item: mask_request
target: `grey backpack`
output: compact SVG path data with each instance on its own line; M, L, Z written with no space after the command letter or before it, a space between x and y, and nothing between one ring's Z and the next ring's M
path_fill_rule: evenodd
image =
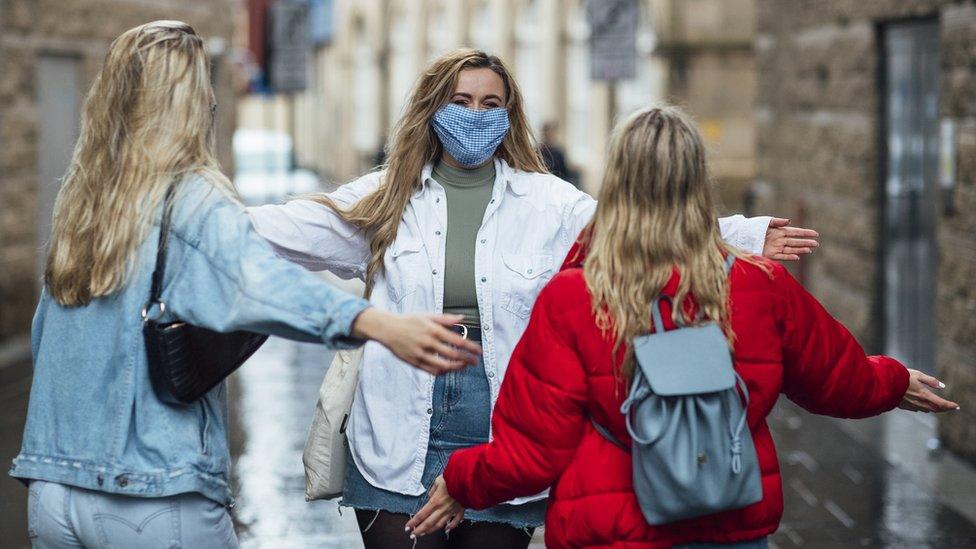
M756 453L746 421L748 390L742 378L735 372L727 341L720 326L711 321L687 327L679 314L678 328L664 332L660 309L660 300L671 300L666 296L657 296L651 306L654 332L632 340L637 364L628 397L620 408L633 443L630 449L594 420L595 427L604 437L632 454L634 488L644 516L649 524L659 525L747 506L762 500L762 489ZM730 254L726 269L730 270L735 257ZM736 388L740 389L745 400L744 405Z

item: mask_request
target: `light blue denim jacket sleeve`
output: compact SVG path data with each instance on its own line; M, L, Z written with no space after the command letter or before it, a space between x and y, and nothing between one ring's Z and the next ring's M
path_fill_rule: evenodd
M223 192L198 179L187 179L178 193L171 225L162 297L171 316L195 325L223 332L243 330L276 335L301 341L325 343L336 348L355 347L363 342L350 337L352 324L358 315L369 306L368 302L331 286L310 272L276 256L267 242L256 233L242 206L225 196Z

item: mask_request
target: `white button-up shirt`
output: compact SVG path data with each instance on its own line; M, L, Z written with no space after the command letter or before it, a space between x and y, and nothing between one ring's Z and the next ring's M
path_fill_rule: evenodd
M493 408L512 352L527 325L533 304L542 287L557 271L576 238L592 217L597 203L592 198L554 175L519 171L496 159L496 176L493 193L475 243L475 270L478 305L481 317L484 364ZM366 345L347 433L354 462L370 484L386 490L416 496L426 492L421 480L427 452L435 377L401 361L384 347L372 341ZM371 301L377 307L400 313L440 313L443 309L447 207L444 188L432 178L430 164L421 173L422 184L407 204L394 242L385 252L383 272L378 273ZM324 205L301 199L282 204L248 209L256 231L270 242L280 256L314 270L328 270L344 278L364 278L370 254L367 237ZM748 218L738 215L719 220L724 240L756 255L761 253L770 217ZM350 206L379 187L381 172L374 172L343 186L329 195L341 208ZM516 503L540 498L520 498Z

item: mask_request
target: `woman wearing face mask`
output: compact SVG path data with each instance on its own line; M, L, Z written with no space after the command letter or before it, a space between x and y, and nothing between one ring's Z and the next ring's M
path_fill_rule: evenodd
M411 547L413 543L403 534L406 522L424 503L427 491L453 451L488 440L491 411L512 350L525 329L534 300L594 213L595 201L568 183L546 173L534 146L517 84L500 59L474 50L457 50L434 60L419 79L392 138L387 166L323 196L249 209L257 231L271 242L281 256L313 269L327 269L343 277L364 279L371 301L380 308L398 311L454 312L465 317L455 330L483 344L484 352L479 365L438 378L398 367L398 360L378 345L366 345L348 431L351 458L342 504L356 508L366 548ZM544 522L544 493L471 513L449 535L426 536L417 547L526 547L532 528ZM805 253L815 241L785 239L780 228L767 235L768 218L747 219L738 216L722 220L723 233L732 243L760 254L768 237L767 253Z
M218 548L238 546L227 507L231 502L226 395L222 384L191 404L176 406L159 401L150 382L140 312L149 299L165 205L172 195L161 304L153 308L163 322L179 320L216 331L248 330L343 348L374 338L414 365L433 371L459 367L445 360L461 358L450 347L467 345L469 353L481 350L440 325L457 321L452 317L404 317L369 306L368 302L337 290L301 268L279 259L253 230L230 182L220 172L213 154L213 94L203 41L185 22L159 21L131 29L115 40L85 102L79 139L55 207L53 232L43 291L32 325L33 379L21 451L9 473L29 485L28 533L34 548L95 547L149 548L154 547Z

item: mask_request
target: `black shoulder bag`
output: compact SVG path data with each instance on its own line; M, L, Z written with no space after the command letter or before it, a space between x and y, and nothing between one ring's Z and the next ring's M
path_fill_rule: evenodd
M143 331L151 383L156 395L161 401L171 404L187 404L196 401L243 364L266 340L268 336L244 331L221 333L180 321L165 323L157 322L167 308L161 297L165 266L173 197L176 187L175 183L170 185L165 197L155 269L153 273L149 300L142 310ZM153 308L159 310L156 317L151 316Z

